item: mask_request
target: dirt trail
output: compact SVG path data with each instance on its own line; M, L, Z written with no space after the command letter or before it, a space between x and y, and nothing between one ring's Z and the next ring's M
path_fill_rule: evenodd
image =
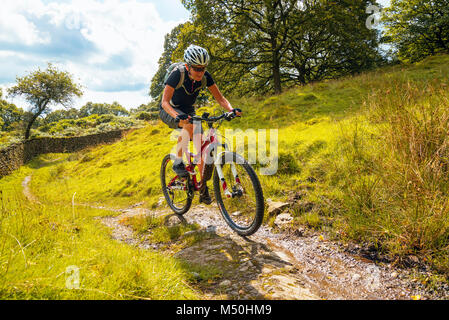
M243 258L237 258L237 262L241 264L246 258L254 266L246 276L235 276L233 280L253 286L267 298L294 299L303 299L302 294L306 293L306 297L317 299L409 299L413 297L430 298L430 294L426 293L418 284L407 279L410 273L404 270L395 269L388 265L377 265L373 262L351 255L344 251L342 247L325 239L321 234L309 234L305 237L283 233L273 233L267 226L262 226L256 234L247 238L238 237L225 223L216 205L208 206L199 205L191 209L184 217L189 223L196 222L204 227L211 226L216 227L216 233L225 244L231 242L237 247L234 252L238 249L242 249L248 254ZM198 248L188 248L185 255L181 251L180 255L193 260L197 258L193 253L198 252ZM202 243L197 246L207 249L208 243Z
M162 208L151 211L142 207L145 203L138 203L126 209L110 209L99 206L94 208L116 211L115 215L102 218L102 222L111 229L112 238L145 249L159 250L158 246L145 239L145 235L136 237L132 229L121 223L128 217L139 215L161 215L166 217L166 222L171 224L186 223L196 223L203 227L199 230L190 232L203 232L208 235L200 241L179 251L169 253L180 259L205 266L219 268L222 272L222 277L216 281L198 281L198 288L208 299L274 299L293 300L330 299L334 300L345 299L380 299L384 300L401 299L443 299L447 297L444 293L428 292L421 283L412 277L412 270L396 269L391 264L377 263L349 253L342 245L326 240L324 235L314 233L298 234L275 233L268 227L262 226L256 234L247 238L236 235L225 223L216 205L195 205L182 217L175 216L168 209ZM26 177L23 183L24 193L30 201L37 201L28 188L31 177Z
M236 236L230 229L220 223L220 217L215 214L219 211L216 207L208 208L198 206L193 208L185 215L181 217L173 214L167 209L152 211L138 207L121 210L120 215L103 218L102 222L112 229L112 237L117 240L146 249L159 249L157 245L145 240L145 234L136 239L131 228L125 226L120 222L131 216L142 215L165 216L166 223L172 225L183 223L196 223L202 226L201 230L189 232L199 232L208 234L200 242L176 252L170 252L173 256L192 263L217 268L222 271L222 276L219 280L209 283L202 283L198 286L208 299L283 299L313 300L322 299L305 287L296 267L296 260L281 249L273 249L272 245ZM208 223L213 221L217 223Z
M38 203L40 203L36 197L32 194L30 189L29 184L31 180L31 176L28 176L22 181L23 193L27 199L31 202Z

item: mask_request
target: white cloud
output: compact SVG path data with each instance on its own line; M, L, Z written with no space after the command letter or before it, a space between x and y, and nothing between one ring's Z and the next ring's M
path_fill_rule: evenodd
M86 88L88 99L81 99L97 102L116 96L115 100L127 107L135 107L132 103L150 101L147 94L151 79L157 70L158 60L162 53L165 34L169 33L175 26L184 21L164 21L153 3L134 0L129 1L111 0L106 1L96 0L81 0L61 2L54 1L26 0L16 1L6 0L2 5L0 16L0 44L8 42L8 52L27 56L30 61L42 61L41 67L46 61L55 63L60 67L72 73ZM20 65L10 65L18 72L24 72ZM0 56L8 58L6 53L0 48Z
M25 14L34 8L38 14L41 10L37 9L43 5L38 1L23 1L23 3L16 1L6 0L1 2L0 21L0 41L11 42L16 42L18 41L27 45L43 43L48 43L50 40L47 32L37 29L35 25L32 22L28 21L24 14ZM25 4L30 4L30 6L25 6Z
M378 0L378 3L382 5L384 7L389 7L390 5L391 0Z

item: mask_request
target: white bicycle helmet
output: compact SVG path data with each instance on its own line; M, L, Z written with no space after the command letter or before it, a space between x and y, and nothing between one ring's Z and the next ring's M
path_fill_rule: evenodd
M191 65L195 65L206 66L208 65L210 59L207 50L199 46L194 45L190 45L185 51L184 56L184 60L187 64Z

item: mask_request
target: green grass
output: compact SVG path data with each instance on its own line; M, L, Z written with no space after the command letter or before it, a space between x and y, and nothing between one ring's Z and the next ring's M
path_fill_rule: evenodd
M436 270L446 274L449 270L446 257L449 252L449 210L446 199L449 186L447 161L449 153L447 136L449 97L446 88L449 84L449 56L436 56L410 67L398 67L402 72L385 74L383 81L375 84L364 102L358 118L353 118L339 136L338 146L326 161L332 165L322 181L321 191L325 191L333 198L331 212L336 221L333 226L346 238L374 244L386 253L399 259L408 255L415 255L432 264Z
M1 211L0 254L0 298L6 299L194 299L199 297L199 293L190 288L188 284L191 275L186 265L168 256L148 250L138 249L111 239L108 229L96 218L111 214L111 212L78 206L45 204L39 205L30 203L23 198L21 190L21 182L25 176L34 171L29 167L23 167L18 173L0 180L1 193L0 198ZM79 289L68 289L66 285L70 283L72 273L67 273L72 265L79 268Z
M275 176L261 176L265 196L282 200L287 199L287 191L307 187L311 188L303 201L311 201L317 204L312 212L296 214L296 222L320 229L324 228L343 239L372 243L383 252L399 259L408 255L415 255L434 266L436 270L445 273L449 271L447 256L449 252L449 211L447 199L449 188L448 172L449 146L448 135L449 111L449 55L439 55L410 66L399 65L343 79L324 82L290 90L278 96L233 102L249 113L247 121L242 118L241 123L231 125L247 127L279 127L279 170ZM316 179L316 183L309 183L308 176Z
M296 224L303 224L315 229L324 229L341 239L372 243L385 253L398 258L413 254L428 262L443 274L449 272L449 220L447 160L449 156L447 146L447 121L449 77L449 55L433 56L414 65L397 65L358 75L290 89L277 96L231 99L233 106L241 108L245 116L223 125L222 129L278 129L279 163L276 175L259 175L265 196L274 200L287 200L289 190L308 190L302 200L316 204L311 212L294 212ZM47 213L49 220L56 219L51 211L63 210L68 219L71 213L70 205L74 194L76 203L97 203L113 207L125 207L144 200L146 208L154 208L161 195L159 173L162 158L174 147L176 140L170 137L172 131L160 122L153 122L128 134L123 140L112 145L100 146L69 155L48 155L45 159L61 159L40 168L41 163L32 163L15 176L23 175L25 170L33 174L31 188L33 192L52 206ZM183 230L171 230L155 227L160 233L153 241L174 240ZM135 229L143 231L153 227L149 221L135 221ZM86 239L93 236L94 230L102 230L100 225L90 221L92 234L86 234ZM217 111L216 104L198 111ZM4 185L15 184L7 178L0 181ZM92 217L103 213L96 211L84 215ZM257 163L253 165L259 171L263 164Z
M329 170L327 161L338 143L337 135L343 133L342 123L352 124L355 114L369 101L371 93L382 84L386 87L386 78L391 83L408 81L402 66L396 66L369 73L343 79L323 82L289 90L281 95L256 99L241 99L232 101L233 105L240 107L244 110L244 117L228 123L220 129L223 133L225 128L258 129L262 128L279 130L279 174L275 176L262 176L266 197L281 197L285 186L293 186L295 180L303 180L312 175L321 175ZM120 206L146 200L150 206L156 202L161 195L158 176L162 157L171 150L175 141L169 138L172 130L159 122L133 132L122 141L112 145L96 148L73 155L59 168L50 167L45 170L40 170L33 181L33 189L50 200L67 203L75 192L79 202L97 202ZM416 81L427 81L430 71L423 65L423 78ZM61 192L55 193L55 188ZM443 72L437 74L443 76Z
M160 124L156 126L149 125L144 129L137 130L128 134L125 139L116 144L94 148L70 155L55 155L56 158L62 156L66 158L64 162L38 170L33 178L32 187L35 192L43 197L56 203L71 203L72 196L76 193L77 202L93 203L97 202L113 206L127 206L135 202L148 201L156 204L161 195L158 176L162 159L161 155L170 152L170 146L161 137L166 137L171 132Z

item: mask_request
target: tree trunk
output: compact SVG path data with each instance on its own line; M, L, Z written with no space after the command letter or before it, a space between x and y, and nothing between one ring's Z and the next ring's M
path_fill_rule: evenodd
M33 116L27 126L25 133L25 140L28 140L30 135L30 131L32 126L36 120L42 112L42 110L34 115Z
M437 34L437 41L441 48L446 49L447 51L448 47L447 44L443 39L443 31L441 27L439 27L439 30Z
M279 59L276 55L276 60L274 60L273 65L273 74L274 88L275 94L279 94L281 93L281 89L280 70L280 66Z
M299 81L301 84L302 85L306 84L306 68L304 63L297 69L299 74L298 78L299 80Z
M274 88L275 94L279 94L281 93L281 89L280 68L280 61L279 52L277 48L276 49L277 45L276 38L272 36L271 41L272 50L273 50L272 56L273 62L272 61L273 78Z

